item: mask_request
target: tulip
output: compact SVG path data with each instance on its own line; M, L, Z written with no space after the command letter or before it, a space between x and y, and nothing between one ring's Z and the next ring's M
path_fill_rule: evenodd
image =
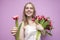
M44 18L43 14L41 17L42 18Z
M51 20L49 23L50 26L52 26Z
M39 19L37 20L41 20L41 16L37 17Z
M35 18L32 18L32 21L35 21Z
M41 16L37 16L35 17L39 20L41 20Z
M18 20L19 16L17 15L15 16L13 16L13 20L15 20L15 24L18 29ZM17 39L15 40L19 40L19 30L18 30L15 37Z
M18 20L19 16L17 15L15 16L13 16L13 20Z
M36 19L37 19L37 16L33 17Z

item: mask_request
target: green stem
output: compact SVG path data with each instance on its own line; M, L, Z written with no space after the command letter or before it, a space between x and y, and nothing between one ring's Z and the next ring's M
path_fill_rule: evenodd
M18 40L19 40L19 32L18 30L15 36L15 39ZM15 24L18 29L18 20L19 19L15 20Z
M17 28L18 26L18 20L15 20L15 24Z
M38 29L36 36L36 40L38 40L41 34L39 30Z

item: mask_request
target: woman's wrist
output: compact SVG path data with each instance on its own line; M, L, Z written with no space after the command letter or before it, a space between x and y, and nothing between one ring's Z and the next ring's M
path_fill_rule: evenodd
M41 24L37 24L37 30L43 31L44 29L42 25Z

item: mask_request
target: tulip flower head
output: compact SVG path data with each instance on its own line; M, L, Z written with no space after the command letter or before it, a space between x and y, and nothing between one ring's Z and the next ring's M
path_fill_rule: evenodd
M15 16L13 16L13 20L18 20L19 16L17 15Z

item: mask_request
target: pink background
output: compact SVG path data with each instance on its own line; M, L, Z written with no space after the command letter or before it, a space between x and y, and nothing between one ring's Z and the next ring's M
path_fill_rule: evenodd
M47 36L41 40L60 40L60 0L0 0L0 40L15 40L13 36L12 36L10 31L13 26L15 25L13 20L12 17L12 16L19 15L19 23L22 19L23 8L24 6L27 2L32 2L35 6L36 10L36 14L39 15L43 15L47 17L48 16L51 18L54 29L52 31L53 36Z

